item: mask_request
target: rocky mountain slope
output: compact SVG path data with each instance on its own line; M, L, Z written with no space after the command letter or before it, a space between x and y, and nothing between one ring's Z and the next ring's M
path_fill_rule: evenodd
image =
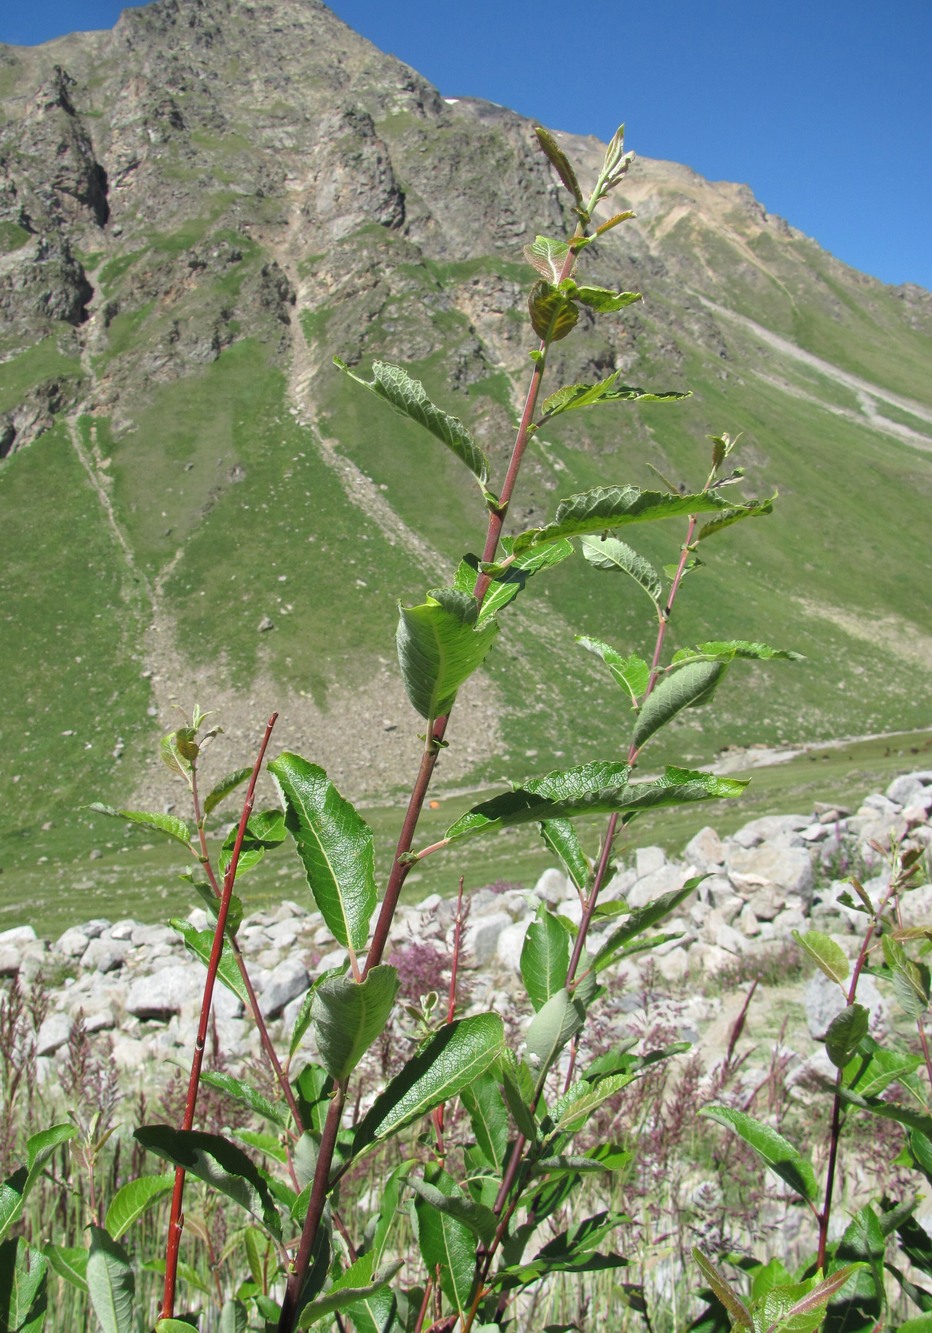
M419 745L392 659L395 604L448 580L462 552L479 544L483 511L451 459L332 370L333 354L366 369L375 355L404 363L445 407L467 420L502 472L531 344L524 303L533 275L520 250L535 233L559 234L570 225L569 197L537 149L530 124L500 106L445 99L420 76L351 32L318 0L164 0L123 14L113 32L77 35L34 49L0 47L0 482L5 630L0 657L9 702L4 726L6 826L24 831L79 799L164 798L160 778L139 768L154 738L197 700L249 747L271 708L282 710L279 741L314 755L355 795L403 783ZM676 626L679 643L709 636L760 638L805 652L807 665L744 675L722 713L697 714L680 728L678 758L702 759L723 743L837 735L926 724L932 623L923 591L932 440L932 295L915 287L891 288L846 268L736 185L707 182L683 166L642 160L634 165L618 201L638 214L586 254L591 280L645 294L645 302L558 346L550 386L619 370L627 383L694 391L688 402L581 415L576 435L553 427L535 442L514 524L543 519L561 496L605 480L651 485L650 465L693 487L706 477L706 433L740 432L751 494L782 492L778 515L721 544ZM592 706L602 681L572 636L585 631L633 649L645 631L642 609L561 568L480 681L464 694L444 779L458 783L510 759L537 770L556 756L617 745L617 712ZM602 159L598 142L561 137L585 179ZM680 538L649 536L645 552L666 563Z

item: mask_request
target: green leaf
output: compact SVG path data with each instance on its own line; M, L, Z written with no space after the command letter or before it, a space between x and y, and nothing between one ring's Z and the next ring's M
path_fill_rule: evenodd
M904 1080L922 1064L921 1058L899 1049L886 1050L870 1037L865 1037L861 1044L861 1053L869 1056L867 1062L857 1071L857 1075L849 1085L863 1097L868 1098L876 1096L893 1082Z
M268 766L281 792L286 811L286 824L294 839L315 902L337 942L356 951L364 948L368 938L369 923L376 904L376 893L372 831L350 803L341 795L322 769L286 751Z
M523 253L528 262L545 282L554 287L564 278L563 268L570 251L567 242L537 235L534 242L524 247Z
M454 1218L468 1229L487 1246L492 1242L497 1226L497 1217L491 1209L475 1201L458 1189L447 1193L436 1184L409 1175L407 1183L420 1198L431 1207Z
M845 1266L814 1285L803 1294L799 1295L799 1285L787 1288L775 1287L765 1297L762 1308L765 1319L773 1321L771 1327L778 1328L780 1333L814 1333L822 1324L825 1310L829 1302L863 1266L859 1263ZM783 1292L787 1292L787 1299L780 1300ZM789 1293L796 1294L794 1298Z
M268 1184L250 1158L237 1146L221 1136L200 1131L179 1131L165 1124L139 1127L134 1133L136 1140L150 1152L196 1176L243 1208L263 1224L277 1239L281 1239L281 1222Z
M61 1144L74 1138L78 1131L73 1123L54 1125L29 1137L27 1141L27 1167L25 1177L20 1188L17 1177L22 1178L21 1172L0 1186L0 1241L4 1238L21 1215L24 1203L38 1180L45 1164Z
M604 1102L635 1080L639 1072L632 1072L617 1074L592 1082L584 1079L575 1084L549 1108L549 1116L558 1131L575 1134ZM605 1168L598 1162L598 1169L618 1169L620 1162L611 1168ZM630 1160L631 1154L624 1153L625 1161Z
M869 1011L861 1004L852 1004L839 1012L829 1025L825 1035L826 1050L830 1060L838 1068L843 1069L856 1053L860 1042L868 1034L869 1020Z
M372 368L373 379L369 382L354 374L340 358L334 357L334 365L356 382L386 401L402 415L420 424L449 449L469 468L482 488L486 486L489 476L489 464L485 453L476 445L467 429L460 420L437 407L428 397L422 383L410 377L403 368L386 362L374 361Z
M859 1107L878 1117L891 1120L918 1131L927 1138L932 1138L932 1115L894 1102L864 1097L848 1088L842 1087L837 1090L839 1096L846 1104Z
M499 567L483 599L476 623L480 629L493 618L525 588L529 579L541 570L555 566L573 554L573 544L567 540L553 543L549 546L525 552L503 567ZM471 595L476 582L474 573L470 585L461 589Z
M452 841L528 822L591 814L619 812L630 818L639 810L738 796L747 784L743 781L716 777L705 773L668 767L661 779L630 785L622 780L627 766L595 763L527 782L524 787L497 796L474 807L447 829L446 838Z
M372 1273L374 1255L370 1252L361 1256L335 1280L326 1294L315 1299L305 1306L297 1320L297 1327L302 1329L311 1327L322 1319L339 1311L348 1309L355 1303L367 1300L390 1283L402 1266L401 1260Z
M616 385L620 371L615 371L603 380L593 384L580 383L564 386L546 398L542 406L543 419L548 420L564 412L603 403L640 401L645 402L677 401L690 397L689 393L673 392L654 393L632 386Z
M518 1059L510 1049L506 1048L502 1054L500 1066L501 1085L505 1100L520 1133L530 1142L536 1142L540 1137L540 1129L531 1106L535 1095L534 1080L525 1062Z
M815 1203L819 1192L812 1166L789 1141L773 1129L740 1110L720 1105L711 1105L701 1109L699 1114L733 1130L758 1154L768 1167L806 1201Z
M468 1114L477 1145L491 1165L500 1171L503 1166L507 1147L509 1126L507 1113L498 1081L492 1073L487 1072L467 1086L460 1090L459 1097Z
M686 708L700 706L708 702L726 669L724 664L717 662L697 662L682 667L660 680L642 706L636 723L633 740L635 746L640 749L653 734Z
M378 1097L357 1128L353 1145L354 1156L370 1145L392 1135L457 1094L485 1072L500 1056L505 1041L502 1019L496 1014L484 1013L447 1024L426 1043Z
M277 1106L246 1082L224 1072L206 1071L201 1074L201 1082L220 1091L253 1113L269 1121L281 1129L289 1127L289 1118L281 1106Z
M726 1309L737 1327L752 1329L751 1314L731 1285L711 1261L697 1248L693 1248L693 1256L712 1292Z
M49 1261L51 1267L60 1277L71 1285L84 1292L88 1291L86 1276L88 1253L86 1248L62 1247L47 1241L42 1247L42 1252Z
M535 1010L539 1011L552 996L565 987L570 953L568 930L560 919L541 906L526 933L520 958L520 970L526 990Z
M558 288L545 281L540 281L534 285L527 301L531 323L534 331L543 342L550 343L561 340L567 336L576 325L579 315L578 307Z
M573 998L564 987L552 995L541 1007L530 1022L525 1038L526 1058L536 1077L538 1088L542 1086L543 1079L554 1061L571 1037L581 1029L585 1020L585 1009L581 1002Z
M539 826L540 834L546 846L556 854L577 890L585 891L593 868L584 852L571 822L567 820L543 820Z
M134 1310L135 1280L133 1269L125 1251L105 1230L93 1225L89 1228L91 1237L86 1272L86 1278L92 1306L104 1333L132 1333L135 1328Z
M0 1247L0 1320L5 1333L38 1333L42 1327L46 1310L46 1276L49 1263L44 1254L29 1245L25 1238L7 1240Z
M886 932L882 937L882 944L885 960L890 969L893 989L900 1007L909 1019L916 1021L924 1015L929 1003L929 968L924 964L918 964L909 958L901 944Z
M207 929L200 931L186 920L170 918L168 923L182 938L189 951L207 966L211 957L214 939L214 931ZM248 993L231 946L228 940L224 939L217 975L219 980L241 1000L248 1010L250 1003Z
M794 651L777 649L763 643L740 640L712 641L699 644L694 648L679 649L673 654L672 664L696 660L715 660L728 663L736 659L757 660L788 660L793 661L804 660L803 655Z
M389 1018L399 986L398 974L394 967L383 964L372 968L363 982L357 982L347 976L329 978L315 988L312 1006L312 1020L321 1060L330 1075L337 1081L347 1078L362 1057L383 1030Z
M231 793L251 776L252 768L246 767L237 770L229 774L214 786L204 801L203 812L205 818L211 814Z
M587 307L601 313L613 313L641 300L641 294L632 292L616 292L605 288L589 286L578 286L571 282L566 289L568 295ZM680 394L674 397L682 397L687 396Z
M647 594L658 606L664 592L660 576L649 562L640 556L629 546L617 538L585 536L581 540L582 553L589 564L598 569L623 572L631 577Z
M248 1309L242 1301L230 1298L225 1301L221 1310L218 1333L247 1333L248 1321Z
M445 1296L462 1313L468 1308L475 1274L476 1250L472 1229L448 1210L439 1211L434 1200L429 1201L418 1192L415 1207L419 1248L428 1273L432 1274L439 1270L440 1284ZM434 1170L433 1179L437 1194L448 1192L452 1196L460 1193L452 1179L443 1170ZM409 1183L416 1187L413 1177Z
M284 814L281 809L256 812L248 819L237 865L237 878L258 864L263 858L266 850L274 847L284 841L287 835ZM235 825L228 832L218 857L219 870L225 874L230 864L238 835L238 829Z
M850 966L849 961L842 947L828 935L812 930L802 933L793 929L792 936L800 946L813 960L824 974L831 980L841 985L847 978Z
M572 195L577 206L582 207L584 201L575 172L568 158L551 133L540 126L535 126L535 133L542 150L556 171L563 184Z
M632 486L609 486L574 495L559 503L553 522L541 528L530 529L515 537L513 549L515 554L562 538L601 533L629 523L651 521L672 517L709 512L730 512L732 507L715 492L705 492L689 495L644 491ZM750 501L745 508L749 514L771 512L772 501Z
M197 1327L186 1320L172 1318L160 1318L155 1325L155 1333L192 1333L192 1329ZM181 1273L181 1269L184 1265L179 1265L179 1274ZM207 1291L206 1287L201 1289Z
M172 1190L174 1183L174 1174L165 1174L158 1176L144 1176L131 1180L122 1186L113 1197L107 1209L105 1224L106 1230L114 1241L118 1241L134 1222L154 1203Z
M188 825L182 820L171 815L152 812L144 812L114 808L95 801L86 808L92 811L131 822L156 832L164 834L190 848L193 834Z
M669 916L686 898L690 896L707 876L703 875L688 879L680 889L670 891L659 896L651 902L629 911L627 919L613 931L600 947L593 960L593 969L598 972L604 970L630 942Z
M451 588L431 590L424 603L411 607L399 606L400 618L396 637L397 649L405 688L412 705L421 716L431 721L448 713L460 688L483 662L491 647L498 629L494 620L477 629L478 604L473 597Z
M694 540L698 543L739 521L772 513L774 497L763 501L750 501L743 504L731 505L723 501L721 512L713 519L702 526Z
M634 212L630 210L626 210L614 215L610 218L596 227L592 235L592 239L604 234L622 222L630 219L636 216Z
M609 645L587 636L577 636L577 642L584 648L602 658L608 667L614 679L628 695L632 707L637 709L641 696L646 692L650 677L650 668L647 662L635 654L626 658Z

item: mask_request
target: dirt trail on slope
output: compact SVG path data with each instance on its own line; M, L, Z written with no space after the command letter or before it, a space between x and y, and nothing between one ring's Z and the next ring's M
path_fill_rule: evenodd
M856 394L869 424L876 429L899 437L927 452L932 452L932 439L902 424L890 420L877 411L875 403L881 401L932 425L932 408L876 385L796 346L795 344L751 320L698 294L699 298L707 308L725 320L740 325L763 342L789 358L814 370ZM856 414L822 403L826 409L858 421ZM771 378L764 372L756 372L766 381Z

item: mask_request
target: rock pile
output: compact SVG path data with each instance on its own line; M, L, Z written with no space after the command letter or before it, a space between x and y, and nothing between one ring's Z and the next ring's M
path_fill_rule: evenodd
M784 946L794 929L819 928L853 952L863 920L839 901L847 886L840 876L855 871L872 896L885 888L883 848L907 833L913 841L932 849L932 770L928 770L898 777L883 794L869 795L855 813L819 804L810 816L768 816L751 821L729 838L705 827L687 844L681 859L671 861L659 847L641 847L605 888L604 901L623 899L631 907L642 906L699 874L707 876L662 930L675 937L646 954L624 961L628 984L606 1003L609 1023L632 1015L640 975L650 957L656 984L683 992L683 981L751 973L755 956ZM36 1035L39 1078L54 1079L79 1014L92 1042L103 1046L118 1069L155 1075L161 1061L188 1063L205 971L170 927L99 919L69 929L52 943L38 938L30 925L0 932L0 976L44 987L45 1012ZM286 900L278 908L246 918L238 934L261 1010L276 1037L289 1032L314 974L343 960L319 914ZM578 921L579 899L562 873L548 869L531 890L489 887L473 894L465 940L465 966L471 971L470 1007L514 1011L513 995L524 935L540 903ZM433 895L416 905L400 907L396 940L436 946L438 957L449 949L456 903ZM259 1052L256 1028L232 992L219 985L214 995L217 1035L229 1068ZM699 1025L714 1017L715 1005L697 995L677 1009L681 1035L694 1039ZM825 997L815 979L806 998L810 1030L816 1038L837 1007L837 995ZM911 921L932 920L932 887L910 892L904 907ZM188 918L199 930L207 926L206 914L198 908Z

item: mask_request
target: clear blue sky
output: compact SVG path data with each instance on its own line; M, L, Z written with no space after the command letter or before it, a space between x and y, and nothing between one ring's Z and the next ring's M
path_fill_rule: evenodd
M769 211L780 214L846 262L891 283L914 281L932 290L932 0L639 0L365 0L332 0L331 8L350 26L420 71L447 95L472 95L499 102L552 127L608 138L620 120L627 122L627 145L648 156L684 162L709 178L746 182ZM112 27L122 6L113 0L0 0L0 41L32 45L70 31Z

